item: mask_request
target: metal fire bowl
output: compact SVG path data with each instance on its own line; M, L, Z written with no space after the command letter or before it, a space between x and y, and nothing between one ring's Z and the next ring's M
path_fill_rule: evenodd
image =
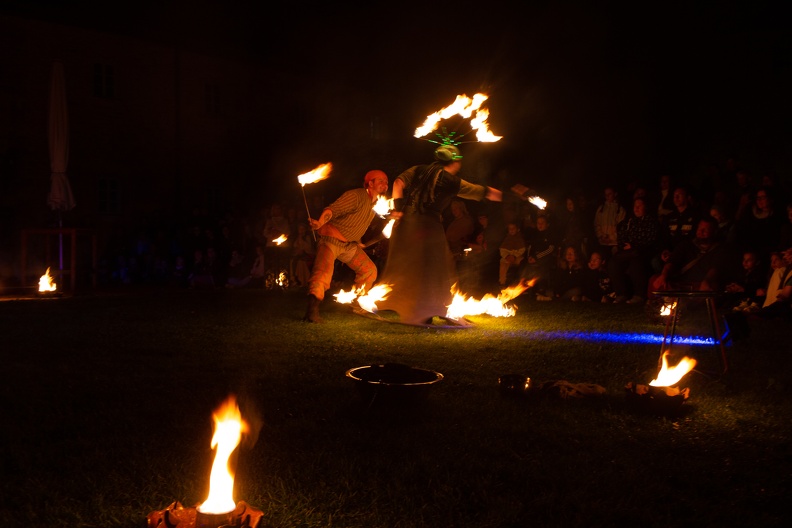
M432 388L445 377L439 372L407 366L402 364L388 363L390 364L364 366L353 368L346 372L346 377L353 381L364 401L370 406L378 403L401 404L413 403L424 400Z

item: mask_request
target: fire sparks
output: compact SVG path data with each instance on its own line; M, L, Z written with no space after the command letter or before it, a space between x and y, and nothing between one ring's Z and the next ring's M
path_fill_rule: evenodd
M215 431L211 443L212 448L217 448L210 476L210 489L208 499L197 508L199 512L215 514L224 513L233 511L236 507L233 497L233 489L234 477L233 472L229 466L229 458L240 442L243 433L247 433L249 429L248 425L242 418L234 396L230 396L213 414L215 425Z
M271 241L277 245L281 245L283 243L287 240L287 236L285 234L281 234L279 237Z
M363 309L371 313L376 313L377 309L376 302L387 299L387 294L393 289L389 284L378 284L371 288L370 292L365 292L363 287L347 292L342 289L333 297L336 297L336 301L342 304L348 304L356 300L359 306Z
M661 387L670 387L678 383L684 375L693 370L696 364L696 360L688 357L683 357L675 367L668 367L667 357L670 351L664 351L662 358L662 366L657 378L649 383L650 386Z
M478 300L466 296L458 291L456 284L451 288L454 295L451 305L448 306L446 317L455 320L459 320L467 315L479 315L484 314L496 317L510 317L514 316L516 312L516 308L512 306L508 306L506 303L520 295L535 283L535 279L530 281L523 281L514 286L503 289L497 297L491 294L486 294L482 299Z
M311 171L298 176L298 180L301 186L326 179L329 175L332 169L332 163L326 163L316 167L316 168Z
M56 290L56 285L53 279L49 273L51 268L47 268L46 273L40 277L39 284L39 292L51 292Z
M464 95L458 95L452 104L428 116L423 125L416 129L414 137L419 138L423 137L435 130L439 125L440 121L458 115L466 119L470 118L470 123L472 130L477 130L477 138L479 142L494 142L500 140L503 136L496 136L488 129L487 120L489 116L489 111L480 106L489 98L486 94L476 93L472 99Z

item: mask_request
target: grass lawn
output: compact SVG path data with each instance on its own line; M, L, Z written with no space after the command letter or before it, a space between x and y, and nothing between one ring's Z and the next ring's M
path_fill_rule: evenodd
M302 323L306 297L299 293L245 290L202 291L166 289L0 302L2 426L0 437L0 526L142 527L147 514L177 500L190 507L206 499L211 462L212 412L231 394L236 394L243 415L259 433L239 449L234 497L264 511L265 527L395 527L656 526L792 526L792 383L791 324L780 321L753 321L751 337L728 345L729 372L717 376L718 358L710 346L691 346L683 352L700 360L699 368L682 379L691 396L677 415L660 415L637 408L624 392L627 382L646 384L657 375L659 343L617 339L629 335L663 335L663 328L638 306L516 301L518 312L513 318L471 317L475 327L457 330L426 329L379 322L357 315L328 297L322 307L325 325ZM440 371L445 377L421 404L403 407L368 406L344 373L353 366L399 363ZM499 392L498 376L509 373L527 374L536 383L559 380L604 386L605 396L571 400L549 392L513 398ZM705 336L693 306L683 318L683 331Z

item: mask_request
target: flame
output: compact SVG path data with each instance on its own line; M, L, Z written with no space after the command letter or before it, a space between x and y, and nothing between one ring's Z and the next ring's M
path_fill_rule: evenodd
M39 292L47 292L56 290L56 285L53 280L49 273L51 269L48 267L45 274L40 278L39 283Z
M382 233L383 233L385 237L389 239L391 237L392 231L395 221L395 219L391 219L385 227L383 228Z
M489 111L480 107L488 99L487 95L480 93L476 93L472 99L464 95L458 95L452 104L428 116L423 125L415 130L414 137L419 138L425 136L435 130L438 126L441 120L446 119L455 115L459 115L465 119L473 117L470 122L472 130L477 130L477 139L481 142L495 142L502 138L502 136L496 136L489 130L486 122L489 115Z
M665 304L661 307L660 312L660 316L670 316L672 312L676 307L676 302L674 302L670 304Z
M530 281L522 281L514 286L504 288L497 297L491 294L485 294L483 298L478 300L466 296L458 291L456 283L452 288L454 295L451 305L448 306L446 317L454 320L458 320L467 315L476 315L485 314L497 317L510 317L514 316L516 312L516 308L512 306L508 306L506 303L515 298L534 285L537 279L533 279Z
M543 199L537 196L532 196L528 198L528 201L539 208L540 210L544 210L547 204L547 202Z
M697 363L696 360L688 357L683 357L676 366L669 368L667 358L669 351L667 350L663 352L662 361L662 366L657 378L649 383L650 386L665 387L670 387L678 383L682 377L693 369Z
M287 276L287 275L285 271L281 271L278 276L277 282L278 286L282 287L286 284Z
M233 497L233 488L234 476L229 464L229 458L240 442L242 434L249 431L248 425L242 418L234 396L230 396L213 414L215 430L211 443L212 448L217 448L210 476L210 491L207 500L197 508L202 513L218 514L233 511L236 507Z
M299 183L303 186L310 183L314 183L318 181L326 179L332 169L332 163L326 163L316 167L316 168L309 172L299 175L298 178Z
M285 234L281 234L279 237L271 241L277 245L280 245L287 240L287 236Z
M345 291L341 289L338 294L334 294L336 301L342 304L348 304L356 300L359 306L366 311L373 313L377 312L376 302L387 299L387 295L392 289L390 284L379 284L372 287L370 291L366 292L363 286L355 290Z
M374 212L381 217L383 217L389 213L392 208L392 201L380 195L377 199L376 203L373 207Z
M336 298L336 301L342 304L348 304L355 300L362 292L363 288L362 286L360 289L347 291L340 289L338 293L332 295Z
M389 284L378 284L363 296L358 297L357 301L360 307L365 310L376 314L377 309L376 302L378 301L387 299L387 295L392 289Z

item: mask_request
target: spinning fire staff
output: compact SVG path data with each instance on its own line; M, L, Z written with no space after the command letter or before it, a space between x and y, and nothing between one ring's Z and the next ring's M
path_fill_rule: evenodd
M462 167L462 154L458 146L463 143L463 137L443 130L443 134L436 134L440 141L426 140L438 145L434 152L434 161L425 165L414 165L398 176L393 185L394 217L398 218L390 238L388 256L381 281L392 288L388 297L378 303L379 309L397 312L402 323L424 326L431 325L434 317L444 319L457 326L466 324L461 315L449 317L448 310L454 298L452 277L456 276L455 263L447 242L441 215L455 197L471 200L502 202L503 192L495 188L468 182L458 175ZM464 95L458 96L453 104L427 117L426 122L415 131L415 137L421 138L437 128L441 120L457 115L470 120L471 131L476 130L478 142L493 142L502 139L490 131L487 124L488 111L481 106L488 96L477 93L472 99ZM515 192L523 196L531 190L521 185Z
M372 170L365 174L363 188L348 190L322 211L318 220L310 219L311 229L318 231L319 237L316 254L309 283L308 307L303 320L314 323L322 322L319 312L319 306L324 297L326 290L330 288L336 259L342 262L355 272L355 291L368 291L377 279L377 267L364 250L364 246L361 240L375 216L374 206L378 199L388 191L389 181L386 174L379 170Z
M304 189L305 185L309 183L314 183L326 179L332 169L332 163L326 163L317 167L311 171L298 176L298 182L300 183L309 221L311 219L311 215ZM314 241L316 241L316 233L312 230Z

